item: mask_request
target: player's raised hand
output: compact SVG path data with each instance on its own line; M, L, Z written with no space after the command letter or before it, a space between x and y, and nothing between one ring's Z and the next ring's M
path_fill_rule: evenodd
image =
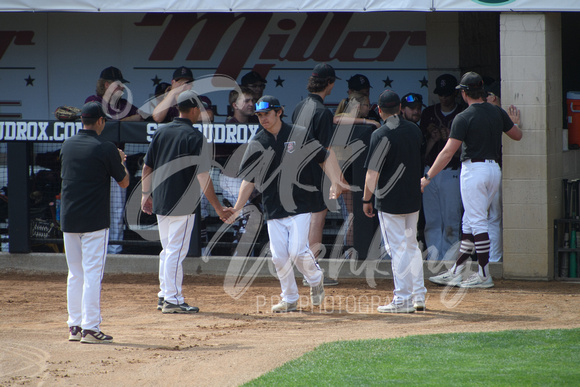
M519 126L520 124L520 110L516 107L514 105L510 105L507 112L509 116L513 123Z

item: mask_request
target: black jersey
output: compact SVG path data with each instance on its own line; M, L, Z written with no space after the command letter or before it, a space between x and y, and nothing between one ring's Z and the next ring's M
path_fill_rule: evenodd
M499 161L501 153L501 137L503 133L509 131L514 125L508 114L500 107L485 102L472 104L465 110L457 115L452 123L450 137L462 141L462 146L461 161L472 159L487 159Z
M112 142L102 139L94 130L80 130L75 136L71 137L64 142L60 151L62 184L61 199L61 228L63 232L75 233L92 232L110 227L110 186L112 177L118 182L123 180L126 174L118 150Z
M420 181L422 176L421 161L421 155L422 133L417 125L408 121L401 119L397 116L390 116L385 124L372 133L368 155L364 168L379 172L377 187L375 191L375 209L392 214L406 214L419 211L421 204L421 192Z
M154 170L152 180L153 212L159 215L170 215L174 216L187 215L194 213L200 202L200 187L196 177L201 173L209 171L211 163L207 141L201 132L193 127L190 120L182 118L176 118L171 123L160 125L154 135L143 162Z
M322 211L319 203L324 203L321 192L316 186L316 177L322 170L319 164L325 161L328 154L327 150L302 127L290 125L282 122L282 126L276 137L263 128L256 134L249 143L242 161L239 176L245 180L254 183L256 188L262 193L262 201L266 219L279 219L303 213Z

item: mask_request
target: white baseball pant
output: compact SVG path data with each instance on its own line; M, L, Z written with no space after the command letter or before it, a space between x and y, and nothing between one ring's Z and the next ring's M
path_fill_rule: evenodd
M424 301L427 290L424 285L422 253L419 248L416 236L417 232L418 211L410 214L391 214L380 211L378 211L379 220L382 236L387 252L391 258L392 267L394 282L394 294L393 303L400 304L410 305L413 300L420 300Z
M308 243L308 238L311 216L310 212L280 219L272 219L267 221L268 231L270 242L270 248L274 265L281 284L281 295L282 300L291 303L298 301L299 295L294 273L293 267L295 264L301 274L302 273L311 286L315 286L319 284L323 277L322 271L318 265L313 254L310 249Z
M163 250L160 253L159 273L160 289L157 297L162 297L168 302L178 305L184 303L184 297L182 293L183 273L183 269L182 264L189 250L190 241L195 219L195 214L179 216L171 216L157 215L159 234Z
M121 188L115 179L111 177L110 192L110 225L109 238L112 240L117 240L122 241L124 236L124 213L126 198L126 188ZM107 251L110 254L119 254L122 250L122 245L109 245Z
M66 232L63 234L67 264L69 270L67 282L67 297L68 319L67 323L69 327L78 326L85 330L100 331L100 324L102 320L100 304L101 300L101 282L103 277L106 258L109 229L103 229L98 231L83 233L70 233Z
M429 251L428 259L432 259L441 260L445 258L453 260L456 256L460 234L462 211L460 184L460 170L444 169L433 178L430 183L425 189L423 195L423 207L425 218L425 226L424 233L426 245ZM430 167L426 166L425 171L427 173Z
M503 216L502 207L502 190L501 179L500 181L500 185L496 194L492 199L488 214L488 232L490 239L490 251L489 262L498 262L502 260L503 252L503 247L502 214Z
M498 164L492 160L485 160L485 162L474 162L467 160L462 163L461 176L461 194L464 210L462 229L463 233L467 234L478 235L484 233L488 233L488 210L493 199L499 188L501 180L501 171Z

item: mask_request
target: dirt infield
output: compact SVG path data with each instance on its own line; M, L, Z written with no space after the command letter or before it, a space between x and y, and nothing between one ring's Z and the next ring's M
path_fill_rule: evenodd
M279 285L275 278L258 278L238 300L226 294L223 277L186 276L183 287L188 303L201 307L198 315L164 315L156 310L157 278L153 275L105 275L102 296L103 318L102 331L115 337L113 344L91 345L68 342L65 275L32 275L1 273L0 281L0 385L59 385L146 386L169 385L232 386L248 381L328 341L396 337L418 334L526 329L565 328L580 327L580 284L560 282L530 282L497 280L494 289L470 290L462 295L442 287L428 285L427 311L408 315L384 315L376 312L376 306L385 303L392 291L392 280L379 280L376 288L370 288L364 279L341 279L339 286L327 288L325 307L312 309L307 299L308 289L300 285L302 312L277 315L270 314L271 303L278 301Z

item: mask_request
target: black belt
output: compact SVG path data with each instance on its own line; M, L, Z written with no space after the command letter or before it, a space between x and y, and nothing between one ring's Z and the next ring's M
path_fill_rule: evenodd
M496 161L495 160L489 159L481 159L473 158L469 160L473 163L480 162L492 161Z

